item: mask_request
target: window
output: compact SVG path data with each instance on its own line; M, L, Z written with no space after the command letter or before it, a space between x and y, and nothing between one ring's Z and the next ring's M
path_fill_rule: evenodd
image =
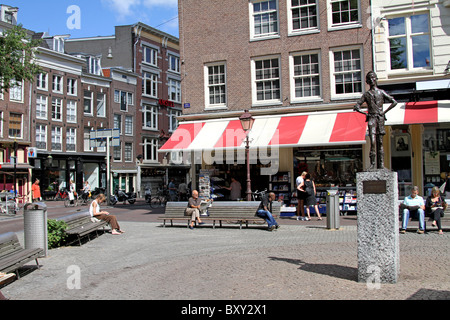
M291 57L292 69L291 69L293 89L291 96L295 99L312 98L321 98L320 70L319 55L318 53L295 55Z
M354 26L355 24L360 25L359 0L330 0L331 10L331 19L330 23L331 27L344 27L349 25Z
M178 121L177 117L181 116L182 114L183 113L179 110L170 109L169 112L168 117L169 115L169 131L171 132L175 131L178 127Z
M404 17L400 17L388 19L388 36L390 48L390 64L391 70L405 69L409 70L415 68L426 68L431 66L430 49L430 31L428 14L420 14Z
M67 81L67 94L70 95L77 95L77 80L72 78L68 78Z
M101 93L97 93L97 116L100 117L105 117L106 115L106 94Z
M16 82L15 80L11 80L11 86L9 90L9 96L10 101L22 102L23 100L23 83L21 82Z
M62 151L62 128L58 126L53 126L52 129L52 133L51 137L52 143L52 151Z
M156 98L158 94L157 85L158 78L157 74L150 73L148 72L144 72L143 86L142 91L143 94L149 96L154 97Z
M36 125L36 148L42 150L47 150L47 128L45 125L37 124Z
M314 30L318 30L318 7L317 0L289 0L288 3L290 5L289 18L289 32L294 33L307 31Z
M170 54L168 55L169 65L169 71L174 71L172 72L180 73L180 58L177 56Z
M122 134L123 130L122 132L122 118L120 114L114 114L114 119L113 128L115 129L119 129L120 133Z
M125 143L124 148L124 160L128 162L131 162L133 159L132 152L133 154L133 144L131 143Z
M41 119L47 119L48 105L48 97L43 95L37 95L36 106L36 118Z
M209 65L205 67L206 95L206 106L209 107L217 106L221 106L225 107L227 102L226 89L227 91L226 82L226 64L219 64L217 65Z
M250 16L251 32L251 38L255 39L263 37L278 36L278 9L277 5L278 1L274 0L266 1L259 1L254 0L249 2L250 6L250 10L251 18Z
M53 75L53 91L58 93L62 93L63 91L63 77L59 75Z
M84 151L93 151L93 148L90 148L90 136L91 128L87 127L84 127L84 131L83 135L84 139Z
M84 91L84 114L91 115L93 115L93 94L91 91L85 90Z
M253 101L257 103L260 102L281 102L280 74L279 58L268 58L270 59L258 60L254 60L252 65L254 69L253 73L254 81L253 92L254 90L254 96Z
M91 56L87 56L89 57L86 57L86 61L89 74L90 73L96 75L101 75L100 57Z
M171 79L169 79L168 84L168 98L171 102L172 101L180 103L181 101L181 82L177 80Z
M158 52L156 49L146 46L143 46L143 62L147 63L154 66L157 66L157 62Z
M157 161L158 157L157 156L158 145L158 141L157 139L145 138L143 143L144 147L143 146L144 161L149 161L153 162Z
M66 151L71 152L75 152L76 150L76 129L74 128L67 128L66 139Z
M53 98L52 101L52 120L58 121L62 121L62 99L58 98Z
M143 128L145 129L149 129L158 130L158 107L155 106L145 105L143 107Z
M114 146L113 151L113 160L116 161L121 161L121 146Z
M41 73L37 75L36 84L37 89L46 90L48 90L48 74L46 73Z
M333 61L334 73L333 72L334 87L332 87L332 94L337 95L346 95L350 94L361 93L363 88L362 77L362 66L360 48L356 49L349 49L336 51L332 52L331 57Z
M64 42L65 44L64 38L58 37L54 37L53 40L53 50L62 53L64 53Z
M131 116L125 116L125 135L133 135L133 117Z
M22 114L10 113L9 122L9 137L12 138L22 138Z
M115 103L119 103L121 104L120 109L122 111L128 111L128 106L130 106L134 105L134 97L133 93L123 91L119 90L115 90L114 95L114 101Z
M67 100L67 122L74 123L78 122L77 121L77 101L73 100Z

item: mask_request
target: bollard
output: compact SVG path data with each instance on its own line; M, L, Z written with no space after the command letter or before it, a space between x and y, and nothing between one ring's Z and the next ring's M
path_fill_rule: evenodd
M327 229L334 230L338 230L340 227L340 219L339 198L339 194L338 189L329 189L331 190L327 190L326 209L327 225Z

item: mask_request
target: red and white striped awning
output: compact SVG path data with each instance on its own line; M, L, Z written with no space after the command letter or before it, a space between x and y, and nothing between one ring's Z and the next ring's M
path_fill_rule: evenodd
M322 112L309 114L291 114L275 116L255 116L255 121L252 129L249 134L251 148L274 146L286 147L291 146L313 146L336 145L364 144L367 127L365 120L365 116L355 112ZM174 151L185 151L223 149L235 149L244 148L246 133L243 131L239 119L222 119L203 121L185 122L180 124L178 128L159 151L163 152Z
M386 125L420 124L450 122L450 100L440 100L438 101L426 101L418 102L400 103L386 114L387 122L386 120ZM384 105L385 110L389 105L388 104Z

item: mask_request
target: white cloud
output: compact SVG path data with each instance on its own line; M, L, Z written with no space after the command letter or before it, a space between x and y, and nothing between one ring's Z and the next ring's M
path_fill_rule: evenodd
M143 4L148 7L164 6L171 7L177 7L178 5L178 0L143 0Z
M103 4L105 4L115 11L119 14L119 17L124 17L133 14L133 12L132 7L137 6L141 4L141 0L101 0Z

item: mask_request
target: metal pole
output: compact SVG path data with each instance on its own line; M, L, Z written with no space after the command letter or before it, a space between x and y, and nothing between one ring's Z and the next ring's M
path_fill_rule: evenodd
M247 133L246 140L246 152L247 170L247 188L246 192L247 196L247 201L251 201L252 200L251 197L252 193L251 188L251 184L250 165L250 157L249 148L250 150L249 143L249 137Z
M106 138L107 142L107 169L106 186L105 190L106 192L107 203L108 207L110 204L110 139L112 138L108 137Z

